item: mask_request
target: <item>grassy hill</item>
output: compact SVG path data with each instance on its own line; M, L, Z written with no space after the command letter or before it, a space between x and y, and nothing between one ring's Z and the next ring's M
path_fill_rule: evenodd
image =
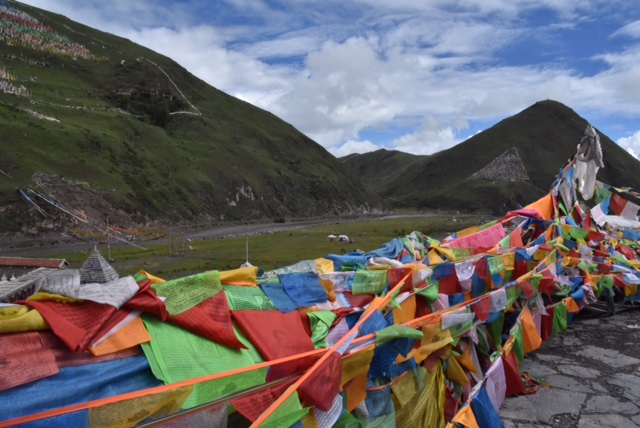
M381 150L371 153L351 155L340 159L372 189L396 207L410 206L423 208L452 209L463 211L478 211L498 214L533 201L547 193L559 169L574 155L588 122L568 107L558 102L548 100L540 102L451 148L428 156L416 156L394 151ZM599 131L605 166L597 175L600 181L617 186L628 186L640 190L640 162ZM471 180L467 179L512 147L516 148L529 177L528 181L503 181Z
M325 149L274 115L219 91L194 76L172 60L122 38L92 29L55 14L15 2L0 1L0 29L0 128L3 134L0 155L0 231L12 233L62 227L69 218L29 189L51 197L68 208L104 222L107 215L113 223L127 227L183 221L239 221L363 213L379 210L382 202L375 193L367 191L355 176ZM36 204L30 203L20 190ZM47 213L46 218L35 205Z

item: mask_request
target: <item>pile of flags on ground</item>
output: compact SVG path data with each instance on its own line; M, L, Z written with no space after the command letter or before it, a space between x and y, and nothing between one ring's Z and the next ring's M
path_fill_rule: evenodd
M551 336L563 332L577 311L601 299L639 300L638 285L640 281L638 195L629 189L619 189L594 181L593 201L585 201L578 191L594 172L578 165L585 160L577 156L563 167L547 196L496 221L458 232L440 241L416 231L367 253L332 254L265 273L252 265L231 271L210 271L166 282L146 271L103 284L81 284L69 279L46 278L39 291L28 299L0 309L0 426L121 426L402 427L502 427L498 411L506 397L534 393L545 382L520 371L521 361ZM573 173L580 166L580 178Z

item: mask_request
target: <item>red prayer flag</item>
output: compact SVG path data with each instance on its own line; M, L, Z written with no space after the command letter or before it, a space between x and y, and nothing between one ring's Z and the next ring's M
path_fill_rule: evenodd
M189 331L213 341L235 349L247 347L238 339L233 330L230 311L225 293L220 292L190 309L175 316L170 316L168 321L174 324Z
M395 268L387 270L387 277L392 288L395 285L403 278L409 273L412 272L412 268ZM413 279L412 275L409 275L399 293L408 292L413 292Z
M109 319L116 313L117 309L113 306L86 300L80 303L63 303L52 301L29 301L19 302L37 310L49 325L51 329L65 344L72 351L85 351L101 328L108 323Z
M516 359L516 353L512 351L509 353L502 352L506 379L506 396L512 396L526 393L526 389L523 381L520 375Z
M553 323L555 307L554 306L545 307L547 311L548 315L543 315L541 325L541 336L544 342L551 337L553 333Z
M486 296L475 302L471 306L471 308L478 319L483 322L488 318L491 308L490 295L487 294Z
M452 274L439 280L439 293L449 296L459 293L462 291L458 278L454 270Z
M535 292L529 280L527 280L518 284L526 297L530 297L534 296Z
M276 364L270 367L266 379L267 382L280 379L296 373L302 373L312 366L321 356L321 354L316 354L294 359L284 363Z
M376 297L372 294L355 295L350 291L345 291L344 294L347 299L353 308L363 308L372 301Z
M328 411L331 407L334 400L339 391L342 374L341 354L333 351L326 360L312 372L310 376L299 386L298 391L300 399L307 403L312 405L323 411Z
M59 373L59 369L56 363L55 355L51 350L44 348L40 340L40 336L38 332L25 332L27 333L4 334L0 334L0 348L3 352L0 356L0 391L8 389Z
M296 312L283 313L279 311L266 311L238 310L232 312L233 318L239 327L265 360L268 361L315 350L314 345L304 329L299 316Z
M48 330L39 332L41 342L43 347L54 353L56 363L59 368L71 366L90 364L130 357L141 354L141 350L139 346L134 347L111 353L99 356L95 356L88 351L78 352L71 352L60 339L52 332Z
M303 327L308 335L311 337L313 333L312 329L311 328L310 320L308 314L305 312L298 311Z
M168 319L169 315L165 305L151 289L151 280L146 280L138 283L140 290L123 306L129 309L133 309L154 315L164 321Z
M280 384L257 392L235 400L232 400L231 403L236 410L243 416L252 422L253 422L280 396L281 396L290 385L296 381L293 379Z

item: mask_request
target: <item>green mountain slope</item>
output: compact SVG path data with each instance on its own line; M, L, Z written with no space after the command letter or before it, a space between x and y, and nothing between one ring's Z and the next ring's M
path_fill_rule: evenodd
M390 203L398 207L403 206L488 212L498 214L533 201L547 193L559 169L574 155L588 123L571 109L558 102L546 100L540 102L451 148L429 156L418 156L384 150L341 158L345 165ZM599 171L597 176L600 181L616 186L629 186L640 190L640 162L599 131L605 167ZM529 177L529 181L506 181L468 180L470 176L483 168L512 147L516 148L523 165Z
M34 230L33 225L60 227L59 211L29 188L102 222L108 215L112 222L123 226L159 224L184 220L239 221L262 218L301 217L372 212L382 207L378 195L365 189L357 178L325 149L274 115L230 96L196 78L172 60L121 38L76 23L64 17L14 2L0 1L0 124L2 143L0 158L0 231ZM49 213L46 219L34 205ZM20 190L36 204L31 204Z

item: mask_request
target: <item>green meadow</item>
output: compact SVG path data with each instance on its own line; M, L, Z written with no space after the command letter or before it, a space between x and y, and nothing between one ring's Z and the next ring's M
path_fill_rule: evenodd
M105 244L97 247L105 258L111 257L113 266L121 276L130 275L142 270L166 279L172 279L208 270L226 270L238 268L246 259L248 243L248 258L250 263L267 271L293 264L299 261L323 257L329 254L341 254L357 249L368 252L397 237L405 236L413 231L419 231L435 239L441 239L456 231L493 220L486 216L439 215L435 216L420 216L358 222L337 222L326 225L273 233L191 241L179 239L135 243L145 248L119 244L109 249ZM87 244L87 250L68 253L57 253L50 257L65 258L72 268L79 268L89 255L91 248ZM355 242L332 242L327 238L329 234L350 236Z

